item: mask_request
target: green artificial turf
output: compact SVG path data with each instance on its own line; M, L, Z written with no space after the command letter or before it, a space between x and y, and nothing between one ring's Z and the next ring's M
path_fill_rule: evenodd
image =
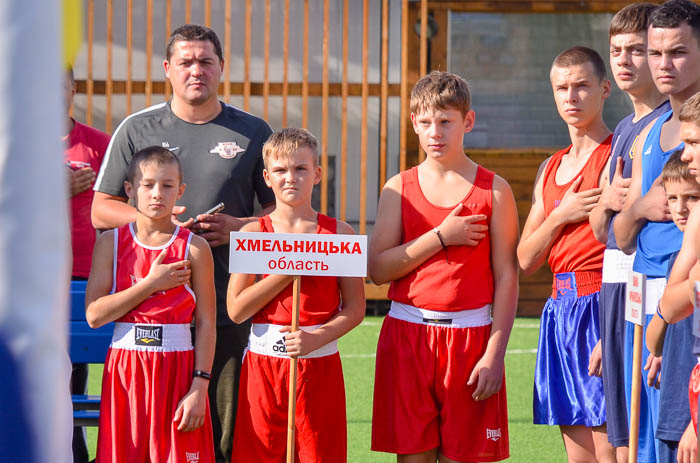
M533 375L539 323L538 319L517 319L510 340L506 357L506 368L511 458L507 462L550 462L567 461L558 427L532 425L532 401ZM395 456L370 451L370 442L375 354L377 340L382 321L382 317L367 317L363 323L340 340L339 347L343 363L347 400L348 436L348 461L352 463L394 462ZM90 365L89 394L99 394L102 370L102 365ZM92 459L95 453L97 428L88 428L88 445Z

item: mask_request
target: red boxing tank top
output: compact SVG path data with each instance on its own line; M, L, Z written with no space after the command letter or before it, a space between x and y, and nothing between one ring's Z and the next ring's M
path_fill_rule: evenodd
M577 223L566 225L552 246L549 256L549 265L553 273L589 271L602 271L603 255L605 248L605 244L599 242L594 236L588 219ZM550 160L544 173L543 194L544 205L546 217L552 212L576 178L583 176L578 192L598 187L600 175L608 160L610 154L612 134L596 148L580 172L569 182L563 185L556 185L555 175L563 157L570 150L571 146L554 154Z
M485 237L475 246L451 246L438 252L408 274L392 282L388 294L389 299L424 309L440 311L455 311L480 308L493 302L494 289L491 262L491 251L490 234L487 232ZM402 187L402 201L401 205L402 223L402 243L410 242L441 224L444 219L456 206L446 207L438 207L429 202L424 195L419 184L417 166L401 173ZM464 206L459 216L482 214L487 216L486 225L490 226L492 211L492 188L494 173L478 166L474 184L461 202Z
M340 301L340 294L337 277L311 276L302 276L300 283L300 293L299 322L300 326L307 326L324 324L339 311ZM253 323L266 323L278 325L290 325L293 300L293 284L290 283L261 310L252 319ZM337 221L318 212L317 217L317 234L335 234L337 229ZM269 215L259 219L261 231L271 233L275 232Z
M163 249L167 249L163 263L167 264L187 259L189 251L189 246L192 235L190 231L184 228L177 227L170 240L164 245L157 247L147 246L139 242L135 235L133 224L128 224L114 230L115 236L114 263L114 285L113 292L118 292L127 289L146 277L152 264ZM179 324L191 323L195 307L195 294L187 284L164 291L156 292L126 314L116 321L131 323Z

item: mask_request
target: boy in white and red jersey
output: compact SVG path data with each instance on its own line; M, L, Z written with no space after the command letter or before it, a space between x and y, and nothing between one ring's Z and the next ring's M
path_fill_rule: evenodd
M512 191L505 180L473 162L463 153L463 138L474 126L474 112L470 108L470 94L466 81L454 74L434 71L417 82L411 94L411 120L427 159L420 165L393 177L386 183L380 197L377 218L370 242L369 269L372 280L378 284L391 282L389 294L392 304L378 340L372 434L372 450L396 453L398 462L453 462L496 461L509 457L506 397L504 378L504 356L516 309L518 293L518 273L515 252L518 235L517 211Z
M93 264L86 291L86 320L94 328L116 320L113 338L105 363L96 462L124 463L169 462L213 462L213 442L207 395L215 341L215 303L212 254L206 241L172 222L172 210L185 188L178 158L166 149L154 145L136 153L130 163L125 189L137 210L136 221L101 235L95 246ZM194 317L196 324L196 344L192 347L190 325Z
M361 278L312 276L301 276L299 330L290 333L292 301L292 275L266 275L259 279L253 274L231 274L227 297L227 309L232 321L240 323L252 317L252 324L247 351L243 362L232 457L233 462L284 462L286 447L289 376L289 357L298 358L295 461L303 463L332 463L345 462L347 458L347 439L344 384L340 357L337 350L337 339L362 322L365 309L363 282ZM244 226L242 232L341 234L354 234L353 229L345 223L316 212L311 205L313 187L321 180L321 169L318 162L317 141L311 133L303 129L284 129L270 136L263 147L264 179L276 196L276 208L272 213Z

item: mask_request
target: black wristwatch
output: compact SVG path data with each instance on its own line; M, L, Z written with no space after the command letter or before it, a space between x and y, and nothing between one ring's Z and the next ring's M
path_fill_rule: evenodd
M195 377L199 377L203 378L207 380L211 380L211 373L201 370L194 370L193 373L193 378Z

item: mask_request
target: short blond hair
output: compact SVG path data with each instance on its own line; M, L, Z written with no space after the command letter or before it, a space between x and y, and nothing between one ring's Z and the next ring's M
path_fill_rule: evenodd
M700 126L700 91L684 102L679 112L679 120L682 122L688 122L693 123Z
M411 93L410 102L410 111L415 114L435 109L458 109L464 117L470 109L471 101L471 97L468 84L464 79L457 75L451 73L439 71L434 71L421 78L414 86Z
M273 158L286 158L290 157L299 149L303 147L309 148L312 152L315 165L318 166L319 162L318 148L318 141L311 132L303 128L285 128L272 134L264 144L262 151L265 168L267 168L269 159Z

